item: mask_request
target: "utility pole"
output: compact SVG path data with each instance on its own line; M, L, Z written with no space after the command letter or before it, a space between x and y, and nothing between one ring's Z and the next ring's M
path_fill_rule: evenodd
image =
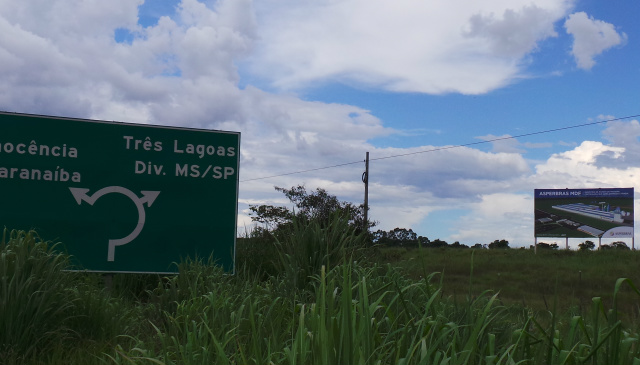
M366 152L365 169L365 171L362 176L362 180L365 185L364 206L364 218L363 229L364 231L368 231L368 191L369 169L369 152Z

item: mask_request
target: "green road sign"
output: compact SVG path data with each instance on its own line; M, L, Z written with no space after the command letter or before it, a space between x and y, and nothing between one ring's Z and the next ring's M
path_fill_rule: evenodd
M175 264L189 256L207 259L212 255L227 271L234 271L237 210L240 133L48 117L0 112L0 224L8 229L36 230L43 239L62 242L76 269L103 272L171 273L177 270Z

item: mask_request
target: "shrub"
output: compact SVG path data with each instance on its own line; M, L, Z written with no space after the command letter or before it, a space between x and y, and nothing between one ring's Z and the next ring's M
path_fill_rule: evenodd
M347 215L335 212L326 224L316 219L310 221L293 219L291 228L275 236L279 257L276 267L289 286L298 290L309 289L312 275L318 275L322 267L330 268L335 267L344 262L358 259L363 252L367 238L366 234L358 233L355 227L349 224L349 219Z

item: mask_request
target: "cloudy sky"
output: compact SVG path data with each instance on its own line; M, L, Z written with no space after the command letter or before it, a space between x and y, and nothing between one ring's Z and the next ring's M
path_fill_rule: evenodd
M370 152L370 214L380 229L409 228L426 237L471 245L506 238L514 247L533 244L533 189L538 188L585 188L634 187L640 176L640 43L640 3L636 0L599 1L595 0L220 0L216 1L112 0L0 0L0 111L240 131L242 136L239 205L241 230L249 226L248 205L288 203L274 188L303 184L310 189L321 187L343 200L360 203L365 193L361 179L366 151Z

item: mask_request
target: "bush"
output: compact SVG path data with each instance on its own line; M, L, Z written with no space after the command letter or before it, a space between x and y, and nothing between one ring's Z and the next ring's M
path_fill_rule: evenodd
M349 219L347 215L335 212L326 224L316 219L310 221L293 219L291 228L275 236L279 255L279 260L276 265L278 270L290 287L298 290L309 289L312 276L319 275L322 267L333 268L346 261L357 259L363 254L367 235L362 232L358 233L355 227L349 224Z
M279 260L278 255L275 238L273 233L261 227L255 227L251 232L247 232L244 237L237 238L236 247L236 270L248 276L255 276L264 279L273 276L277 276L278 272L275 263Z

